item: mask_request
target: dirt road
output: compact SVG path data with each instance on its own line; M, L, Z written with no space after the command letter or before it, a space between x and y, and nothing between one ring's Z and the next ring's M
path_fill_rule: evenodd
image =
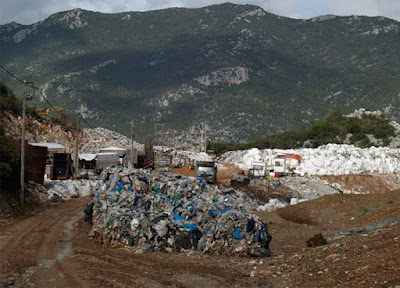
M268 225L273 238L271 245L272 257L264 258L232 257L205 255L196 252L188 253L155 253L137 254L128 248L120 247L107 247L88 241L89 226L83 221L83 210L89 198L77 198L67 202L52 204L41 208L23 219L16 219L9 223L0 225L0 284L4 287L253 287L257 286L266 287L400 287L400 190L371 195L347 195L343 194L327 195L320 198L260 215ZM306 239L320 232L328 239L328 245L312 248L306 247Z
M215 257L196 253L187 254L181 253L170 253L136 254L128 249L119 247L105 247L88 240L89 227L83 220L83 210L88 199L82 198L63 203L55 204L35 212L33 215L15 223L4 225L1 229L0 239L1 267L1 282L3 286L22 287L163 287L216 287L251 286L248 270L242 268L249 266L252 259L242 258Z

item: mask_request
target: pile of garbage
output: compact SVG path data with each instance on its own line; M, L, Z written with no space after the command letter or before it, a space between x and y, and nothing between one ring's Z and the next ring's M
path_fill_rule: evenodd
M183 164L185 163L185 159L190 159L191 162L194 163L197 161L210 161L212 160L210 156L207 153L203 152L199 152L185 151L177 150L172 153L173 158L172 159L172 165L176 165Z
M88 180L84 180L76 181L70 179L68 180L51 180L46 182L45 185L47 188L48 199L52 202L58 202L67 201L72 198L83 197L87 197L92 195L92 191L97 191L102 183L97 181Z
M101 174L104 182L90 204L88 211L94 211L90 218L92 225L91 237L99 242L107 245L120 244L132 246L138 253L145 252L185 252L196 250L206 253L221 255L242 255L265 256L269 254L269 243L273 237L268 233L267 226L255 215L249 213L258 207L257 202L246 197L244 193L231 189L221 191L214 186L206 184L203 180L176 174L160 174L152 175L149 171L141 169L115 169L106 171Z
M107 147L113 146L120 147L130 147L130 139L127 137L114 131L99 127L93 129L89 128L84 129L85 138L81 141L82 145L80 149L80 153L97 153L101 149ZM139 144L133 140L133 147L139 149L143 149L143 144Z

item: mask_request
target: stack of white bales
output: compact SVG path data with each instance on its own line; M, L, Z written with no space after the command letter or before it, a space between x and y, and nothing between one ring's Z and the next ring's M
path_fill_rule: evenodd
M392 149L385 147L381 147L359 148L352 145L327 144L314 149L310 148L285 150L270 149L260 150L256 148L248 150L244 153L241 151L233 151L229 152L231 158L236 160L233 162L223 156L222 157L224 163L236 163L242 169L249 169L252 162L259 161L267 162L276 155L285 154L296 154L301 156L303 160L294 172L302 175L306 174L313 175L338 175L357 174L365 172L392 173L400 173L400 148ZM241 160L231 155L242 155Z

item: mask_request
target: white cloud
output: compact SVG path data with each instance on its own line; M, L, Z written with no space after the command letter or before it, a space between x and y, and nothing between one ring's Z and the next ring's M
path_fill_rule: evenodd
M164 9L170 7L182 7L195 8L227 2L228 0L147 0L67 0L61 1L57 0L0 0L0 25L14 21L23 24L31 24L43 20L52 14L57 12L79 8L107 13L113 13L127 11L144 11L160 9ZM250 4L262 7L266 11L279 15L294 18L309 18L321 15L330 14L343 16L350 15L385 16L400 21L400 0L288 0L230 0L229 2L240 4Z

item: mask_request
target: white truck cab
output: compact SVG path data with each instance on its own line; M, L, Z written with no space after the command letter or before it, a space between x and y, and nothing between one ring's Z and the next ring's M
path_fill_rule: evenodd
M249 169L248 176L251 177L264 177L266 174L266 163L264 162L257 161L251 163L251 168Z

